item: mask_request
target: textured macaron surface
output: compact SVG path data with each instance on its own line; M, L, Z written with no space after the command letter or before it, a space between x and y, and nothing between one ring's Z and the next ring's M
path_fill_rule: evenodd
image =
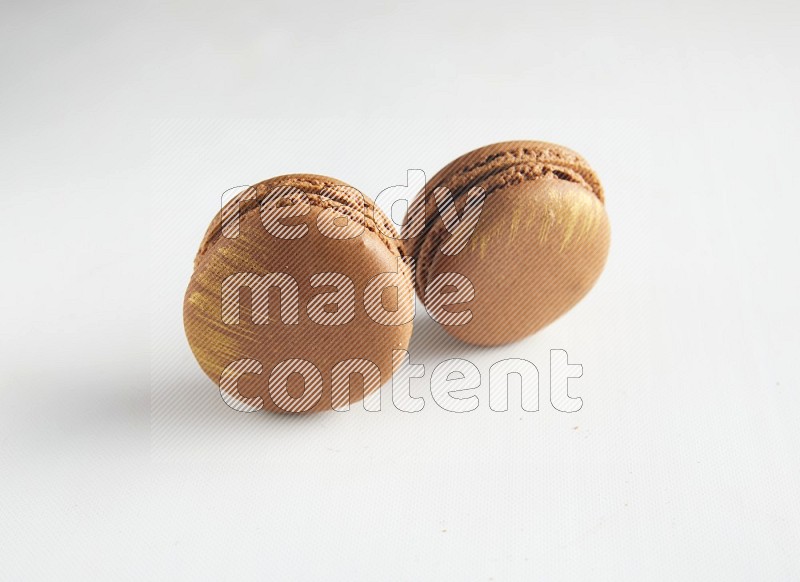
M378 206L368 197L346 183L331 177L311 174L293 174L279 176L262 181L244 190L231 199L213 219L199 248L196 261L215 243L223 237L223 227L228 216L239 221L258 213L266 198L271 195L276 203L297 202L297 193L302 193L313 206L320 208L334 208L380 238L392 252L399 252L398 236L394 225Z
M405 252L415 259L417 293L426 303L426 292L433 278L447 272L458 273L468 278L475 287L475 297L468 306L473 316L469 324L444 329L467 342L493 345L515 340L537 331L571 308L592 286L602 270L608 252L609 232L602 187L596 174L580 155L565 147L543 142L517 141L493 144L459 157L435 175L412 204L425 206L426 223L419 236L406 241ZM447 188L457 212L463 215L471 189L480 188L486 197L475 229L463 250L453 257L442 252L443 245L452 236L441 217L434 194L438 188Z
M396 294L388 293L387 310L398 309L401 302L414 301L410 270L402 261L391 223L369 198L339 180L315 175L290 175L267 180L247 189L227 204L212 221L201 244L184 301L184 324L189 344L203 371L219 385L234 363L249 361L247 373L238 378L237 393L240 399L260 398L266 410L308 412L354 403L389 379L394 369L393 350L406 349L411 333L412 321L377 321L364 297L375 278L395 273ZM278 224L301 230L302 236L284 237L280 228L265 229L264 216L293 206L302 204L304 212L283 215ZM338 239L325 234L320 227L326 215L338 223L361 226L356 236ZM333 372L339 363L358 360L362 376L355 374L336 385ZM319 379L321 394L310 407L303 407L310 378ZM285 375L286 391L281 402L277 400L272 374ZM287 374L287 365L300 362L307 374Z
M420 194L415 202L425 204L427 220L421 235L407 241L405 252L416 260L418 291L423 298L429 271L427 267L448 233L440 217L433 194L437 188L444 187L448 188L459 212L463 211L466 196L472 187L481 187L486 193L487 197L499 191L538 179L558 179L578 184L593 194L604 203L604 193L598 177L586 161L577 153L563 146L540 141L513 141L498 143L483 147L463 155L449 164L435 175Z

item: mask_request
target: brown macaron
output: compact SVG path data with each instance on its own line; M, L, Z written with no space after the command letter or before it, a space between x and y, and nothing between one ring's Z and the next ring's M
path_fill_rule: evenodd
M410 268L403 262L393 224L374 203L354 188L332 178L306 174L275 177L252 186L227 203L213 220L200 246L184 302L184 324L189 344L203 371L220 386L224 401L236 409L302 412L345 407L377 389L392 376L395 365L394 350L406 350L411 335L413 314L413 284Z
M565 147L538 141L514 141L490 145L461 156L436 174L412 203L406 222L407 237L404 252L415 259L417 293L432 315L454 337L476 345L499 345L515 341L537 332L573 307L593 286L604 268L610 243L610 228L604 205L604 193L597 176L581 156ZM416 215L416 227L408 231Z

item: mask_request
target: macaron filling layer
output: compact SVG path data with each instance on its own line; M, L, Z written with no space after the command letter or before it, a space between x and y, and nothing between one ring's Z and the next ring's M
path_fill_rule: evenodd
M260 211L261 205L268 194L274 193L278 196L272 203L281 207L302 201L301 196L292 189L300 191L311 206L326 209L330 208L334 209L376 235L393 254L400 255L399 241L394 226L385 214L368 197L356 192L352 187L342 182L321 176L307 175L288 175L267 180L250 187L239 194L226 204L225 210L219 212L214 218L199 248L195 264L223 237L223 215L238 204L238 217L240 221Z

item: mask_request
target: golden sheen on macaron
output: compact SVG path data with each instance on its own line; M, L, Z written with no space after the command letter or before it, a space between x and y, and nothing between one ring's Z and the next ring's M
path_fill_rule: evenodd
M490 145L461 156L436 174L412 203L406 223L405 253L415 258L417 294L428 309L452 336L474 345L497 345L510 343L535 333L572 308L593 286L604 268L610 244L610 227L604 204L604 193L597 175L580 155L562 146L538 141L514 141ZM408 230L423 211L425 218L423 227Z
M250 187L228 202L213 220L200 246L184 302L184 325L189 344L203 371L220 386L224 400L235 409L303 412L346 407L390 379L395 366L394 350L405 350L411 337L413 313L413 285L410 268L402 259L394 225L372 201L351 186L332 178L306 174L275 177Z

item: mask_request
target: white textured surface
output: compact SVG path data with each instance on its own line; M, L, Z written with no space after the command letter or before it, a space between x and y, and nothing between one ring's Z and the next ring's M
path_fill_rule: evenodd
M167 4L43 3L6 7L0 23L3 110L0 114L3 267L0 403L0 579L84 578L91 573L117 579L559 580L564 579L799 579L800 387L796 363L799 344L796 162L800 76L796 67L798 7L790 3L704 3L522 4L487 3L376 5ZM418 318L410 355L426 367L426 378L411 385L426 407L414 415L393 410L387 389L382 412L354 410L311 418L267 419L228 410L192 359L181 329L181 302L196 248L225 188L300 170L332 175L373 194L404 181L409 167L432 173L454 157L484 143L515 138L554 140L584 153L603 179L614 233L609 264L597 287L576 309L536 337L507 348L474 351L449 340L425 317ZM491 362L522 356L540 368L542 390L538 412L523 412L512 396L508 413L491 412L486 387ZM475 362L485 378L477 411L446 413L432 399L428 382L435 365L454 356ZM562 348L584 375L569 384L584 406L572 415L555 411L546 393L550 350Z

